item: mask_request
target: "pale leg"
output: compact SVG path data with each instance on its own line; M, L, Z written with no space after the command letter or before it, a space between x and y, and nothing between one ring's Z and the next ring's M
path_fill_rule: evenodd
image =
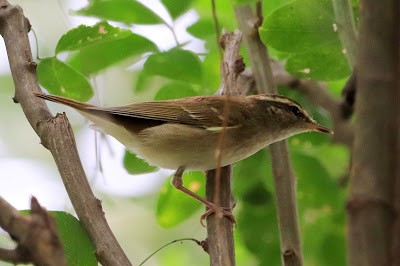
M185 167L179 167L177 171L175 173L173 177L171 182L174 187L179 190L193 198L202 203L208 208L206 212L200 217L200 221L201 225L205 227L204 222L205 219L210 215L214 213L220 212L229 219L230 219L232 223L236 224L236 220L231 212L231 208L225 208L218 206L215 204L199 196L185 187L184 188L182 176L184 171L185 171Z

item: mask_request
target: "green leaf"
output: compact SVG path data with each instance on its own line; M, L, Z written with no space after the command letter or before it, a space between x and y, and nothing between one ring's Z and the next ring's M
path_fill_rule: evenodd
M348 80L349 80L350 76L348 76L343 79L339 80L331 81L326 84L328 89L329 89L330 94L334 97L339 98L341 97L343 89Z
M164 22L158 15L148 8L139 2L134 0L90 0L89 5L75 12L80 15L91 16L103 19L121 22L128 24L159 24Z
M349 74L350 69L343 53L341 44L335 24L332 4L330 0L297 0L289 3L278 9L269 16L264 22L259 31L261 38L266 45L278 51L290 54L285 68L291 73L297 76L322 80L333 80L343 78Z
M219 54L216 49L215 47L215 50L211 50L211 52L207 54L202 63L202 65L204 73L203 77L204 81L204 87L209 90L210 94L214 94L217 89L220 85L221 81L220 64L220 59Z
M128 151L126 151L124 156L123 163L124 166L128 173L133 174L141 174L155 172L158 168L154 166L149 165L149 164L135 155Z
M321 261L320 265L329 266L346 265L346 240L344 231L340 233L331 231L326 229L323 240L321 242L317 251ZM342 228L344 228L347 226L345 224L341 224ZM324 227L327 229L332 227Z
M235 0L232 2L236 5L252 4L257 2L260 0Z
M242 198L242 197L247 199L249 191L251 190L262 182L265 182L266 178L271 178L270 174L270 170L267 149L262 149L253 155L239 162L235 165L233 173L234 178L233 194L237 197Z
M215 40L215 36L213 22L211 19L199 19L198 21L187 28L187 32L188 32L194 36L201 39L208 39L212 38L212 40Z
M88 236L86 232L83 228L79 220L70 214L66 212L58 211L48 211L54 218L56 222L57 227L57 231L61 240L64 250L65 255L67 259L67 264L70 266L78 266L82 265L89 266L97 266L98 264L95 254L95 249ZM24 215L28 215L32 212L29 210L23 210L19 211Z
M320 145L313 145L309 143L300 143L296 145L291 145L292 150L297 152L311 156L318 159L322 166L326 169L330 176L334 177L334 181L340 178L347 173L350 157L350 153L348 148L342 145L329 143L329 145L325 143ZM331 162L335 162L334 164Z
M263 13L264 17L267 17L277 9L281 7L290 2L292 2L295 0L275 0L273 1L263 1L262 3Z
M75 61L80 61L79 64L75 63L75 65L79 65L85 75L95 73L109 66L128 58L141 55L147 52L157 51L156 45L147 39L139 35L133 34L130 30L126 30L114 27L103 21L93 26L86 26L82 25L76 28L71 30L61 37L56 48L56 53L68 51L79 51L75 56Z
M189 9L190 5L193 1L194 0L178 0L180 1L172 0L161 0L161 1L167 9L172 17L174 19L175 19Z
M86 232L83 228L79 220L70 214L65 212L57 211L51 211L51 214L55 217L59 234L63 244L65 253L67 258L68 265L72 266L87 265L87 266L94 265L98 265L98 263L95 254L95 249L88 236Z
M184 81L196 84L200 84L202 80L202 68L201 63L197 55L189 51L178 48L174 48L166 52L156 53L148 57L148 58L144 65L144 71L149 75L157 75L165 77L170 79Z
M273 201L268 202L270 203L256 206L244 203L243 203L237 216L238 227L237 227L238 233L249 251L256 255L259 261L258 265L281 265L280 260L280 249L278 227L276 215L276 210Z
M312 50L322 46L330 45L338 40L338 34L334 29L334 19L332 3L328 0L296 0L278 9L266 19L260 28L260 34L263 41L270 46L277 50L287 52L304 52Z
M197 93L190 84L182 82L174 81L165 85L159 90L155 96L154 100L166 100L183 98L198 95Z
M123 39L133 33L129 30L125 30L112 26L105 21L102 21L92 26L82 25L79 26L70 30L61 37L57 44L55 52L58 54L59 53L67 51L73 51L78 50L91 45L96 44L103 42L115 41L117 39Z
M233 31L237 28L237 24L236 19L232 5L231 1L215 1L215 4L217 12L218 20L221 28L223 25L224 30L228 32ZM211 9L210 0L195 0L192 5L199 14L202 19L207 19L211 21L213 20L213 15ZM215 37L213 41L215 42Z
M339 189L337 184L333 180L327 171L323 166L318 159L305 153L300 150L294 150L292 153L292 157L293 167L298 178L298 197L300 208L313 208L328 207L332 209L338 208L340 203L339 198Z
M202 205L187 195L173 187L168 180L165 183L160 193L157 203L156 213L158 222L162 227L169 228L174 226L184 221L202 207ZM193 192L200 196L205 195L205 178L203 172L185 172L183 177L185 186Z
M82 75L74 69L54 57L52 58L47 58L41 61L40 62L37 69L37 72L40 85L42 86L52 94L60 95L77 100L82 101L86 101L90 99L93 95L93 91L91 86L87 79Z
M81 59L79 53L70 53L66 60L65 59L65 64L66 64L77 71L81 73L83 72L82 70Z
M338 42L336 47L323 47L314 51L305 52L305 53L294 54L288 58L285 67L287 71L301 78L309 78L317 80L336 80L348 76L351 72L351 70L346 59L343 54L339 42Z

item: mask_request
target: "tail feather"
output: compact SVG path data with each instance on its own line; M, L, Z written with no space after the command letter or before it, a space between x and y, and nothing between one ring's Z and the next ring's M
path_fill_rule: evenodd
M46 100L58 103L74 108L74 109L83 111L89 109L87 108L95 107L95 106L85 103L69 99L61 96L49 95L45 94L41 92L40 93L36 92L34 92L34 94L35 96L43 99Z

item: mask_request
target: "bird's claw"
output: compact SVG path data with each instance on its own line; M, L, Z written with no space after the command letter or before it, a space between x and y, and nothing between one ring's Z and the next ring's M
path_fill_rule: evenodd
M236 220L233 214L232 213L231 208L227 208L218 206L214 204L212 204L208 206L207 205L208 209L205 213L201 215L200 220L200 224L204 227L206 227L204 223L204 219L205 221L208 217L209 216L215 213L218 214L222 214L222 218L224 216L228 218L234 225L236 224Z

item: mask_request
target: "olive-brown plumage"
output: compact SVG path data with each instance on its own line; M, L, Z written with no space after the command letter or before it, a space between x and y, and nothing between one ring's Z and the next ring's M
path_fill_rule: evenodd
M215 205L195 195L183 187L181 176L185 169L194 170L208 170L236 163L272 143L302 132L311 131L317 131L325 133L332 133L332 131L316 123L308 112L301 107L298 103L283 96L265 94L249 96L201 96L172 100L137 103L116 107L99 107L58 96L36 93L37 97L69 106L75 109L93 123L93 128L114 137L139 157L154 165L164 168L178 170L173 180L174 186L214 209ZM216 155L217 148L221 151L221 160L218 166ZM225 130L222 148L219 141L220 133Z

